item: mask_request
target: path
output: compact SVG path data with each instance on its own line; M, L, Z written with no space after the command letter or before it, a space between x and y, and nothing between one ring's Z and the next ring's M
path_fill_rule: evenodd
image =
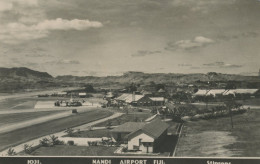
M25 144L31 145L35 146L39 144L39 140L43 139L43 138L51 136L49 135L54 135L58 137L61 137L67 134L63 131L62 131L48 135L35 139L26 142L13 147L12 147L16 153L23 151L23 148ZM124 113L114 113L113 115L105 118L88 123L83 125L72 128L75 130L80 129L80 130L84 130L89 129L87 128L96 124L100 124L99 123L107 121L107 120L116 118L122 115ZM8 149L5 150L0 152L0 156L7 156Z

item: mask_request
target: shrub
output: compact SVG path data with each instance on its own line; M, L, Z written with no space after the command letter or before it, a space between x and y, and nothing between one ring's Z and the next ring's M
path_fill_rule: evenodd
M25 144L24 147L24 152L27 154L31 154L33 150L32 149L32 145Z
M7 154L8 156L12 156L16 155L16 153L13 148L9 148Z
M41 146L47 147L50 146L50 140L49 139L45 137L44 139L43 137L43 139L39 141Z
M74 145L74 141L70 140L66 143L69 145Z
M58 139L59 138L54 135L51 135L50 138L52 145L63 145L64 143L64 142Z
M73 131L74 133L74 129L70 128L68 128L65 130L65 134L66 132L69 137L73 137L74 136Z

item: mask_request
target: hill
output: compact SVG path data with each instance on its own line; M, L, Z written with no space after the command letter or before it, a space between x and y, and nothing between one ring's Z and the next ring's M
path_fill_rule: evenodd
M46 72L41 72L33 70L24 67L21 67L17 68L0 68L0 92L14 92L31 89L43 89L47 87L56 86L55 79L50 75Z
M21 78L38 79L49 79L54 78L46 72L41 72L29 69L25 67L16 67L14 68L0 68L0 77L3 78Z
M186 84L203 83L207 83L208 81L221 82L233 81L241 83L255 83L260 84L260 78L256 76L246 76L230 74L225 74L212 72L205 74L200 73L194 74L183 74L167 73L169 74L161 73L154 73L132 72L127 72L120 76L108 76L104 77L86 76L74 76L70 75L53 77L46 72L41 72L29 69L24 67L18 68L0 68L0 92L14 92L26 90L31 89L43 89L52 87L73 86L84 86L84 84L92 84L95 86L104 86L108 87L112 85L121 86L131 83L146 84L154 83L159 84Z
M167 73L169 74L161 73L154 73L132 72L128 72L126 73L125 73L121 76L109 76L105 77L83 76L82 77L76 76L57 76L56 79L60 81L68 81L72 82L91 83L99 84L112 83L143 83L143 84L151 82L160 83L191 83L199 81L205 82L210 81L246 81L251 82L260 81L260 79L256 76L246 76L230 74L223 74L219 73L211 72L207 74L181 74Z

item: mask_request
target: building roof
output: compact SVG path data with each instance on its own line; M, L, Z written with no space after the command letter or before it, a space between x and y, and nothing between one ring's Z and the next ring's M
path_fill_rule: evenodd
M144 95L140 95L126 94L122 94L122 95L116 98L116 100L119 100L124 101L128 103L130 103L134 101L137 101L144 97Z
M85 96L87 94L85 93L79 93L79 96Z
M144 95L151 95L153 93L149 91L142 90L141 93Z
M161 88L161 89L158 90L158 92L163 93L165 92L165 90Z
M259 90L257 89L229 89L231 90L227 90L222 94L224 95L228 95L233 94L231 95L240 94L253 94L257 92Z
M211 90L203 89L205 90L201 89L203 90L199 90L193 95L198 96L203 96L207 95L205 96L213 95L215 96L216 94L227 95L233 94L231 95L240 94L253 94L257 92L259 90L257 89L232 89L228 90L222 89L209 89Z
M225 92L225 89L212 89L208 91L207 94L207 95L211 95L222 94Z
M118 132L127 133L131 133L143 127L146 123L144 122L127 122L123 124L118 126L118 127L115 128L110 131L112 132Z
M193 95L200 96L201 95L202 96L206 95L209 90L199 90Z
M155 139L159 137L164 131L168 129L169 125L167 123L163 122L159 119L155 119L155 120L149 123L144 125L144 126L139 129L135 131L134 131L128 135L126 136L129 138L133 137L134 135L135 134L140 131L150 136Z
M164 101L164 97L148 97L153 101Z
M59 92L56 94L61 95L66 95L68 93L66 92Z

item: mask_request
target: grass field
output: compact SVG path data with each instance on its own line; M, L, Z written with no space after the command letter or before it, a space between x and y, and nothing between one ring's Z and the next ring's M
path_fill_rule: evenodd
M260 155L260 109L252 109L247 112L243 114L233 116L234 128L231 128L230 119L229 117L225 117L216 119L208 120L202 120L190 122L185 123L177 150L176 156L194 156L229 157L259 157Z
M98 110L95 110L83 113L79 113L79 114L47 122L20 129L10 132L2 134L0 134L0 150L2 150L8 147L22 143L31 139L50 134L56 132L61 131L67 129L65 128L74 127L80 125L99 119L109 116L113 113L110 112L105 110L101 110L97 109Z
M101 123L94 126L100 127L98 126L105 126L107 125L109 121L111 122L111 126L116 126L122 124L126 122L139 122L143 121L152 116L152 114L151 113L143 112L135 112L133 113L125 114L115 119L107 121Z
M34 150L33 155L42 156L113 156L116 154L112 153L119 147L115 147L97 146L74 146L62 145L58 145L60 146L48 147L41 147L35 151Z
M22 121L26 121L32 119L40 118L41 117L50 115L62 112L65 112L63 111L44 111L42 112L31 112L21 113L5 114L1 114L0 117L0 126L7 125L5 124L17 123Z
M107 137L111 137L111 133L110 130L112 129L99 129L95 130L90 130L84 131L80 131L80 133L76 132L74 133L75 135L75 137L84 138L98 138ZM68 135L64 135L66 136L62 136L65 137L69 137Z

